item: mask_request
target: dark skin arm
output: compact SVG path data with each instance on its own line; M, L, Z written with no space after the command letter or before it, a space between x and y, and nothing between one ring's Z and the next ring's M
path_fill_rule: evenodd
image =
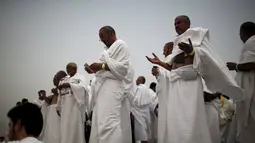
M88 73L92 74L90 73L96 73L98 71L102 70L102 67L103 63L95 63L91 64L89 67L85 67L85 69ZM105 70L110 71L110 70L107 64L103 64L105 65Z
M237 63L229 62L228 61L227 66L229 69L230 70L232 71L233 70L245 72L251 71L255 70L255 63L250 63L238 64L238 65L237 67Z
M156 64L170 71L172 70L172 67L167 63L162 62L154 53L151 54L155 57L151 58L147 56L146 55L147 60L154 64Z
M170 71L172 70L172 66L167 63L165 63L159 60L159 58L153 53L152 53L154 57L153 58L149 58L147 55L146 57L148 60L149 61L154 64L156 64L163 67L168 70ZM192 43L190 39L187 40L189 40L189 44L182 42L178 44L179 48L186 53L189 54L193 51L193 48ZM192 57L194 56L193 54Z

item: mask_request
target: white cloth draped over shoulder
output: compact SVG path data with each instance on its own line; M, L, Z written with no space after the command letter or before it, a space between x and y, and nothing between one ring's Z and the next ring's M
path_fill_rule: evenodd
M38 139L43 141L43 143L60 143L60 117L57 113L56 110L57 104L48 105L45 101L42 101L38 99L34 102L40 107L41 107L41 111L43 116L43 122L44 120L43 127L42 131Z
M219 115L218 110L219 110L217 106L214 106L216 105L210 102L206 102L205 104L205 108L207 120L207 124L208 124L211 137L212 141L212 143L221 143L221 139L220 126Z
M240 132L240 142L243 143L254 143L255 141L254 135L255 129L255 71L253 70L254 71L243 72L241 71L237 72L236 79L237 83L240 87L244 89L245 100L241 101L242 102L237 102L236 107L236 116L237 122L238 132ZM255 36L252 36L245 42L242 50L238 64L251 63L255 63Z
M224 62L214 53L209 40L209 33L207 29L197 28L190 28L185 32L174 40L174 45L169 64L171 65L175 56L183 52L178 45L180 42L184 42L188 43L188 38L190 38L193 44L193 47L195 51L195 57L194 55L193 65L189 65L175 69L170 72L169 79L169 90L167 102L167 106L166 125L167 127L165 137L164 135L162 139L158 139L159 143L171 142L172 143L198 143L196 142L211 143L212 139L210 137L208 125L206 119L205 107L203 97L203 91L202 76L205 81L207 88L212 91L217 91L232 97L233 99L240 100L242 99L242 91L237 85L234 80L231 76Z
M157 137L159 142L165 142L161 140L164 138L164 137L166 133L166 114L167 116L166 110L167 112L166 107L168 103L167 103L169 88L169 73L171 72L163 68L159 68L158 70L158 74L156 78L158 83L156 89L156 93L158 97L158 127L157 131L158 133ZM165 63L168 63L170 60L171 56L169 54L164 60Z
M177 37L174 41L174 47L171 56L171 61L169 62L170 66L172 62L174 57L179 54L184 52L178 47L178 43L182 42L189 43L187 38L190 38L194 48L195 52L195 54L193 64L193 68L197 70L197 71L203 78L207 87L210 91L216 91L228 96L235 100L242 100L243 98L243 93L242 91L236 83L230 72L226 66L225 62L218 56L216 52L213 51L209 38L209 31L210 30L197 27L198 28L191 28L189 29L181 35Z
M85 107L85 97L88 96L84 77L77 73L72 77L68 76L66 77L60 81L59 85L61 85L65 83L69 83L71 88L65 88L60 90L60 96L58 99L58 110L61 110L61 139L61 143L85 143L84 133Z
M135 118L135 123L134 121L135 127L135 137L136 141L149 141L149 142L154 140L154 126L155 122L154 115L154 110L157 104L157 97L155 92L154 92L145 85L143 84L139 84L136 90L135 97L134 97L131 111Z
M122 143L126 143L131 141L131 133L129 138L123 136L124 132L128 132L123 126L130 126L129 120L120 120L124 117L123 114L130 114L122 111L128 112L128 109L123 109L129 106L124 107L127 100L126 99L127 94L124 92L128 89L126 86L125 81L131 81L132 75L131 77L127 76L130 66L130 55L129 51L125 42L121 40L117 40L106 50L101 54L99 61L101 63L107 64L110 70L111 71L106 71L102 70L97 72L95 75L96 78L94 83L91 88L92 92L92 97L94 98L93 109L92 126L90 138L90 143L110 143L115 142Z
M122 134L124 142L125 143L131 143L132 141L132 136L131 131L132 133L131 126L130 114L131 110L131 105L130 96L132 100L132 96L133 97L135 92L134 81L134 70L132 65L130 62L128 71L127 75L127 77L124 81L125 88L124 93L124 98L122 107L121 112L121 126L123 134Z
M203 94L203 86L201 78L195 69L191 65L187 65L171 71L169 77L169 93L167 101L166 112L166 125L167 127L165 135L161 138L158 139L159 143L164 143L168 142L175 143L199 143L197 142L206 143L212 143L211 140L208 126L206 117L204 101Z

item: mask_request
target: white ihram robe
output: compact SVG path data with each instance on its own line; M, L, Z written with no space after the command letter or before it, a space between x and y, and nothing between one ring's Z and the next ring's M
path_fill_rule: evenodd
M158 71L159 74L156 77L158 83L156 89L156 93L158 97L158 122L157 120L158 125L157 132L157 136L158 142L159 142L163 143L168 142L164 140L166 135L166 128L167 130L166 123L166 114L167 116L166 110L168 95L169 89L168 91L169 85L169 76L168 76L170 72L167 70L163 68L159 68ZM170 55L165 58L164 62L168 63L169 62L168 57L169 59Z
M221 143L226 143L227 141L228 135L229 137L230 131L231 121L232 121L235 110L235 107L231 100L229 100L221 96L220 100L219 98L214 99L212 102L218 110L218 113L220 117L219 123L220 125L221 141Z
M131 64L132 63L129 63L129 67L127 75L127 77L124 81L125 88L124 92L124 96L121 114L121 124L123 140L124 140L123 143L131 143L132 141L132 136L131 131L132 133L131 126L130 114L131 110L131 103L130 96L131 98L133 97L135 92L134 81L134 70Z
M136 141L147 141L152 142L154 139L154 127L153 127L155 122L154 115L154 110L157 104L157 103L156 99L155 101L156 95L153 91L143 84L139 84L137 88L133 102L132 109L132 114L133 114L135 118L134 122L135 126L134 128L135 136Z
M218 108L214 103L212 103L213 101L209 102L206 102L205 104L205 108L207 120L207 125L208 123L211 138L212 142L213 143L221 143L221 139L220 126Z
M224 94L233 96L231 97L238 100L242 99L242 93L241 89L237 86L235 82L227 68L224 62L220 60L218 56L212 50L209 40L209 33L207 29L197 28L189 28L186 32L179 36L174 40L174 47L171 56L173 58L177 55L184 52L178 48L178 43L183 42L188 43L188 37L192 41L195 52L194 60L193 65L189 65L178 68L171 71L169 77L169 89L167 109L166 122L167 130L163 140L166 142L158 142L163 143L167 142L172 143L212 143L206 119L205 107L203 97L203 91L202 76L208 89L212 91L218 91ZM171 65L172 61L168 63Z
M240 143L255 143L255 135L254 137L255 129L255 71L253 70L254 71L243 72L241 71L237 72L236 79L237 83L240 87L244 89L245 100L241 101L242 102L237 102L236 107L236 111L237 129L240 135L239 138ZM251 36L244 44L244 46L242 50L238 64L251 63L249 62L255 63L255 36Z
M94 104L92 119L92 126L90 138L90 143L125 143L131 140L131 131L130 134L130 139L123 137L124 132L126 132L125 125L129 127L126 128L130 128L130 123L127 118L127 120L121 120L124 114L129 114L128 109L123 110L125 109L126 94L125 96L126 85L124 81L128 78L127 74L129 69L130 60L130 56L129 51L125 42L121 40L117 40L105 51L101 54L100 58L100 62L108 65L110 71L100 71L95 74L96 79L94 83L91 87L92 91L92 96L94 99Z
M64 83L69 83L71 87L72 88L68 88L60 90L60 96L58 99L58 105L57 110L60 110L61 118L61 143L85 143L84 133L85 107L85 100L86 96L88 96L86 89L85 81L84 77L77 73L72 77L68 76L61 80L59 84L60 85Z
M6 143L44 143L42 142L37 139L33 137L27 137L19 141L11 141Z
M43 116L44 123L43 124L43 128L39 138L44 142L42 143L60 143L60 117L57 113L56 111L57 109L57 104L48 105L45 101L42 101L38 99L34 102L40 107L41 107L41 111Z
M211 138L212 142L213 143L221 143L221 138L220 127L220 123L219 118L220 120L219 111L219 107L215 102L216 99L209 102L205 102L205 108L207 121L207 125L208 125ZM210 94L213 94L213 92L209 90L205 84L204 80L202 79L203 84L203 88L204 92L206 92Z

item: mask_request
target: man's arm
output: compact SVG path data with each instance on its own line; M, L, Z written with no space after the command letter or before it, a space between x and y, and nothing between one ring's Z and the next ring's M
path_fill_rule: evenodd
M96 72L102 70L106 70L110 71L110 70L107 64L99 63L94 63L90 65L90 68L94 71Z
M161 61L160 61L158 65L170 71L172 70L172 66L171 66L167 63L165 63Z
M236 66L236 70L239 71L245 71L243 72L247 71L250 71L255 70L255 63L245 63L243 64L239 64Z
M227 66L229 69L230 70L234 70L238 72L239 71L246 72L255 70L255 63L249 62L251 63L237 64L232 62L228 62L227 65Z

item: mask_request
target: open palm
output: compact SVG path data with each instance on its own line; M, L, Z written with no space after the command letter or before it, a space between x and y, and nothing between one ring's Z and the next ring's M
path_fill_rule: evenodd
M152 52L153 58L151 58L147 56L146 55L147 60L154 64L159 64L161 62L159 58L153 53Z

